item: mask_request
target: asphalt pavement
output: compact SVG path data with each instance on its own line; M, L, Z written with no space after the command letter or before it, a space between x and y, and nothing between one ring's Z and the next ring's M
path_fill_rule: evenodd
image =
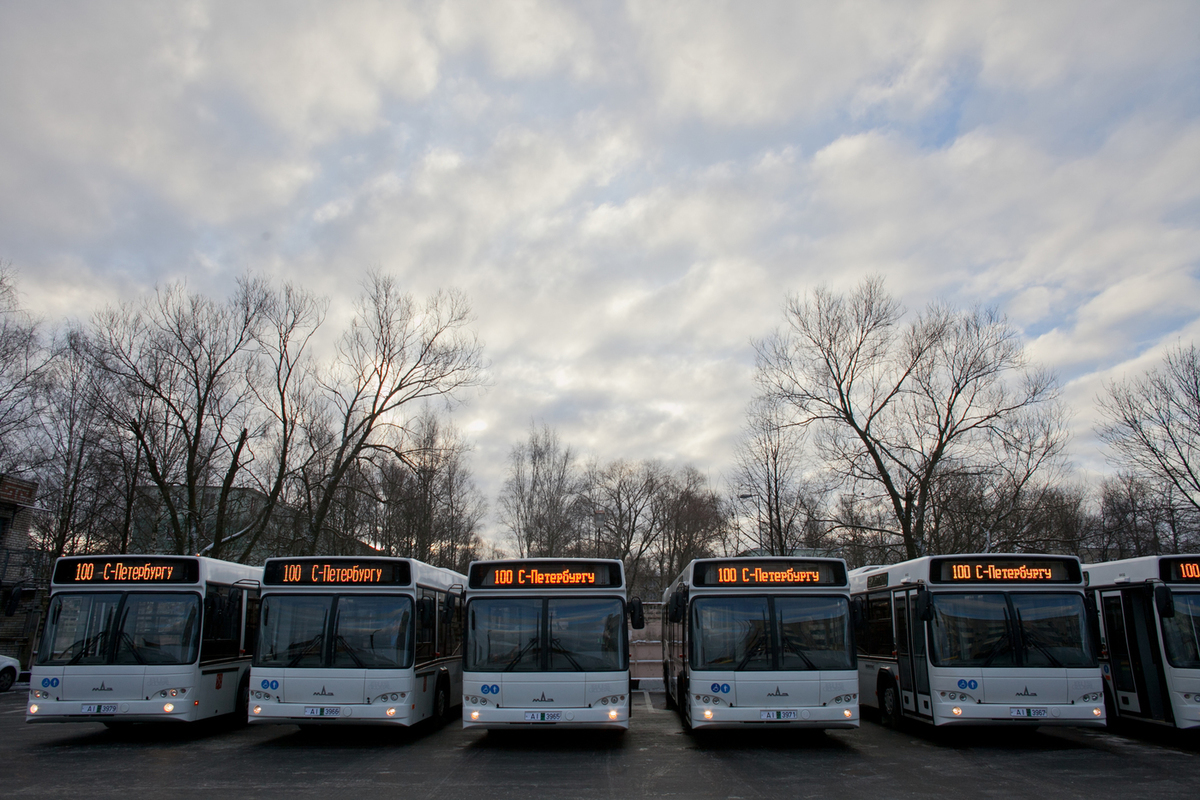
M5 798L76 796L88 798L253 796L299 798L479 798L489 800L557 798L787 798L1024 797L1052 800L1111 797L1125 792L1151 798L1195 798L1200 764L1200 739L1170 729L1145 729L1129 732L1044 728L1033 730L932 730L912 725L896 732L866 719L859 730L802 732L773 730L717 731L705 735L685 733L676 714L665 710L661 693L636 692L631 730L623 734L561 731L465 732L457 721L411 729L331 728L309 732L290 726L134 727L118 733L95 723L27 725L24 721L26 684L0 695L0 790Z

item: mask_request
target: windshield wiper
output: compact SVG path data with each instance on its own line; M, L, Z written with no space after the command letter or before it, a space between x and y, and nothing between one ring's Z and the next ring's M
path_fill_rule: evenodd
M1023 622L1022 616L1019 609L1016 612L1018 624L1020 628L1023 641L1028 646L1032 647L1044 655L1050 662L1053 667L1060 668L1065 667L1047 648L1033 632L1032 630L1027 630Z
M810 670L816 670L817 668L815 664L787 635L781 636L784 647L792 652L801 658Z
M288 667L294 667L307 655L313 650L319 648L323 640L323 633L319 633L310 641L300 646L301 650L296 656L289 661Z
M981 667L989 667L995 659L1006 652L1011 651L1011 643L1007 636L1003 639L998 641L986 657L984 662Z
M552 648L552 652L558 652L567 658L577 671L585 671L581 664L575 659L569 651L562 647L560 639L552 639L551 642Z
M765 640L764 631L765 633L766 627L760 629L751 643L745 655L735 668L735 672L743 669L757 653L760 649Z
M69 652L74 648L78 646L81 650L66 662L69 666L78 663L84 656L88 655L94 645L109 635L109 630L104 630L91 637L79 640L72 644L64 651L64 655Z
M136 643L132 636L124 631L119 632L119 642L128 644L129 650L138 664L144 665L146 662L142 656ZM120 653L120 649L118 649L118 654Z
M356 649L348 643L344 637L340 635L336 637L335 641L345 647L342 651L352 659L358 667L365 668L365 664L356 654Z
M507 672L513 670L533 647L538 644L540 637L535 635L529 641L526 645L521 648L505 667L503 671Z

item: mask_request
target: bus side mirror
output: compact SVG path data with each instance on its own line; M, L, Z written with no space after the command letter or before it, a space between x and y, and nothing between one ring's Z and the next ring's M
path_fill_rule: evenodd
M1159 616L1163 618L1169 618L1175 616L1175 610L1172 591L1168 586L1160 584L1155 586L1154 591L1154 596L1155 602Z
M668 620L672 623L678 623L682 621L684 614L684 610L686 603L682 590L676 590L671 596L668 603Z
M23 586L17 585L11 590L7 599L4 604L3 614L8 617L14 616L19 606L23 591Z
M639 597L635 597L630 601L629 608L629 615L632 628L636 630L642 630L645 626L645 619L642 601Z
M933 610L930 596L928 591L924 589L920 589L917 594L916 609L918 618L922 621L929 621L933 619Z

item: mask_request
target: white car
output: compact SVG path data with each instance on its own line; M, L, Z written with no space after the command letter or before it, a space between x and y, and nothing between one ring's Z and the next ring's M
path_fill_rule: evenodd
M12 687L21 671L19 662L13 658L5 656L0 656L0 692L6 691Z

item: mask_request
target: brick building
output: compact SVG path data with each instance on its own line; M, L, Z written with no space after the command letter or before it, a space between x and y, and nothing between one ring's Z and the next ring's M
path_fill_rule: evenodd
M41 601L46 591L38 552L31 547L30 532L38 484L0 474L0 612L0 654L18 658L23 668L28 668L41 609ZM13 601L13 593L19 591L19 600Z

